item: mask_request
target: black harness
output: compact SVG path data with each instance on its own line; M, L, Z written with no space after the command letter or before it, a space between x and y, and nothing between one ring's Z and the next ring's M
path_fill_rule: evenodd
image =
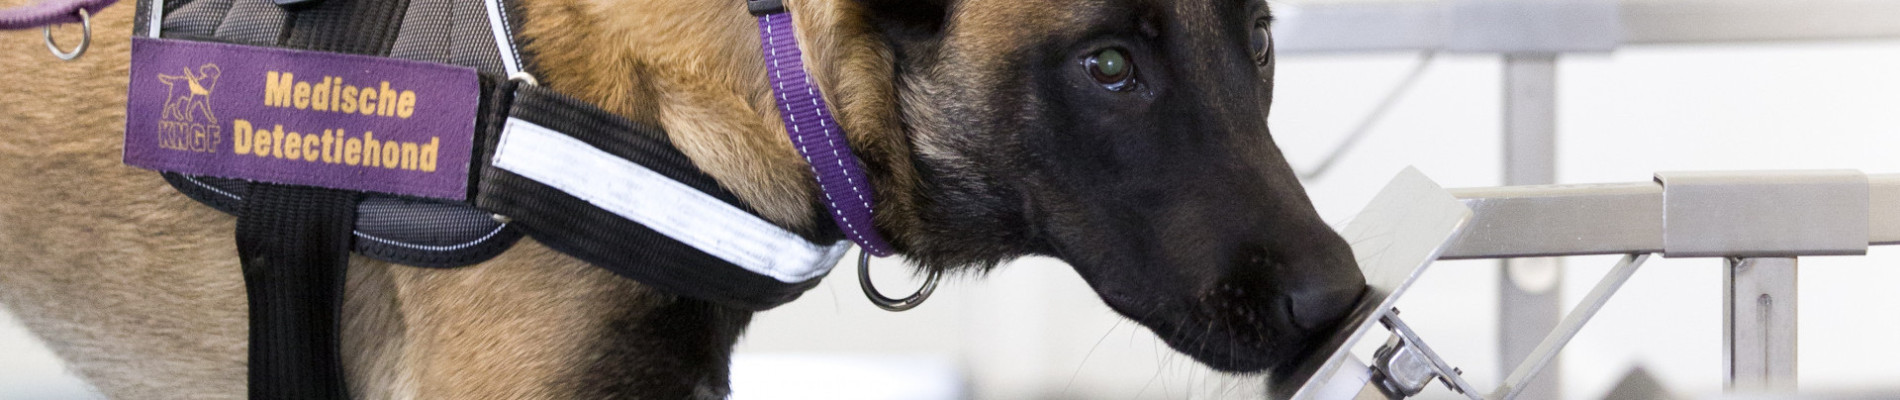
M452 268L483 262L507 250L524 234L556 250L667 292L746 310L765 310L792 300L817 283L850 245L841 230L829 223L814 232L789 232L772 226L696 166L656 127L640 124L516 77L534 69L517 51L512 26L519 23L508 0L326 0L285 7L268 0L140 0L135 29L140 36L390 57L475 68L482 80L466 202L165 172L165 179L190 198L238 217L236 233L250 304L250 393L252 398L347 398L339 354L338 326L344 278L351 251L375 259L420 267ZM718 218L654 221L600 196L605 192L555 177L531 176L535 168L495 166L504 136L582 149L602 161L661 178L655 185L681 188L679 195L698 200L690 205ZM127 130L128 140L151 133Z

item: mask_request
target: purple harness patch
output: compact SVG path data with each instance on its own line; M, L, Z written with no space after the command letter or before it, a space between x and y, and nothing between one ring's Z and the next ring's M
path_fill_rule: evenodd
M370 56L134 37L123 162L133 166L169 172L457 200L465 200L480 85L475 69Z

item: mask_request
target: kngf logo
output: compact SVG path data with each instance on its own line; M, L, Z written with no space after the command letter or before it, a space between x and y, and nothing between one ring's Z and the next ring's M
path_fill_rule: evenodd
M157 74L158 81L168 87L167 94L160 118L159 141L160 148L197 152L215 152L221 142L218 122L211 105L211 96L221 76L221 69L215 64L206 63L195 72L188 67L182 69L183 75Z

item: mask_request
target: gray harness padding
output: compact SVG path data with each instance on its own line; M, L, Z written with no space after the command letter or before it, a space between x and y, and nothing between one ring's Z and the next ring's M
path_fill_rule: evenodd
M358 205L353 250L368 257L402 264L427 267L456 267L485 261L505 251L523 235L515 229L466 203L389 195L371 194ZM506 74L484 3L478 0L409 0L388 57L473 67L485 75L502 76ZM148 32L145 16L154 1L163 3L163 37L218 41L275 48L283 39L288 14L271 0L146 0L139 3L138 33ZM166 180L187 196L235 216L249 190L249 181L165 173Z

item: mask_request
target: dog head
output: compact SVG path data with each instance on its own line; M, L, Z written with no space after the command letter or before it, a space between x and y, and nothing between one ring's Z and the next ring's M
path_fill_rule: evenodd
M892 51L903 120L920 182L916 222L896 235L907 256L928 268L988 267L1018 255L1050 255L1070 263L1112 309L1152 329L1172 347L1216 369L1235 373L1267 370L1298 355L1309 340L1328 331L1352 306L1365 287L1346 243L1318 218L1302 187L1269 135L1266 118L1272 97L1274 67L1268 5L1259 0L859 0Z

